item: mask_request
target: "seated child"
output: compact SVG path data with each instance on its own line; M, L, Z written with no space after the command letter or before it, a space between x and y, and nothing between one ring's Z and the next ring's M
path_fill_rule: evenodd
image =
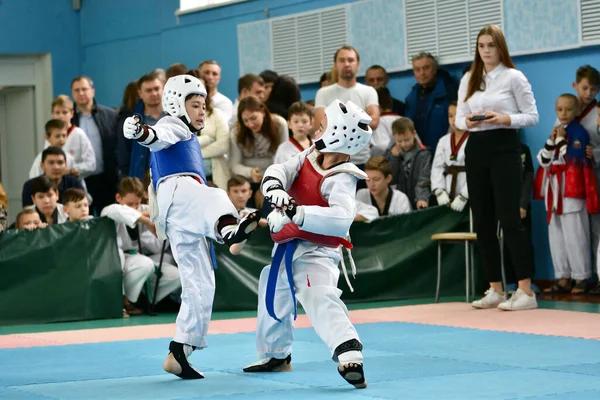
M312 145L312 140L309 136L312 125L313 112L311 106L299 100L291 105L288 112L288 125L293 135L288 140L278 146L274 159L274 164L283 163L308 148Z
M378 217L408 213L412 211L411 205L407 196L399 190L390 189L390 183L392 179L391 166L384 156L376 156L369 159L365 166L365 171L369 178L367 182L368 189L359 189L356 195L357 202L375 206L378 212Z
M41 229L47 227L47 224L42 222L40 217L36 210L31 208L24 209L17 215L15 229L25 229L31 231L37 229Z
M412 122L409 118L403 117L394 121L392 125L394 140L386 151L385 156L390 163L392 172L392 179L391 183L393 187L407 195L411 203L413 209L419 209L428 207L431 190L430 180L432 160L430 151L421 144L417 138L417 133Z
M150 279L153 288L156 281L155 262L148 254L154 255L162 251L162 243L155 237L155 225L150 221L147 205L141 205L144 189L140 180L133 177L126 177L121 180L116 198L117 203L107 206L102 210L101 215L113 219L116 223L118 243L124 277L124 306L127 313L131 315L141 314L143 311L131 304L138 301L139 296L147 280ZM156 301L156 303L172 292L181 287L178 270L176 266L167 263L163 260Z
M58 224L67 222L67 216L63 209L63 205L58 203L59 195L57 187L49 177L43 175L31 180L29 188L33 206L31 206L38 214L42 222L48 225Z
M246 206L252 194L250 181L246 177L239 175L235 175L227 181L227 193L229 198L239 213L242 218L258 210ZM267 222L266 218L261 218L259 221L259 227L267 227Z

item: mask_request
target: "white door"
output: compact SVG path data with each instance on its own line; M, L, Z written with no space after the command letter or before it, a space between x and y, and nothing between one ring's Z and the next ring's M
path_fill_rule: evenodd
M0 179L8 197L8 209L9 223L14 222L15 217L22 208L21 203L21 195L24 182L29 179L29 171L36 155L40 134L43 138L43 127L36 127L35 118L35 94L34 87L7 87L0 89Z

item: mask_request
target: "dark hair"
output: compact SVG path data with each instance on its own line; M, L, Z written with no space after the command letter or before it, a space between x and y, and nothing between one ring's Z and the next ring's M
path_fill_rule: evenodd
M245 89L250 91L255 82L261 85L264 85L264 80L260 76L252 74L247 74L239 78L238 83L238 94L241 94L242 90Z
M41 162L43 163L49 155L58 155L63 157L65 162L66 162L66 155L64 151L61 148L53 146L51 146L43 150Z
M136 177L125 177L121 179L119 185L118 192L120 196L125 196L130 193L134 193L137 197L143 198L144 194L144 188L142 182Z
M313 108L308 105L310 104L300 101L298 101L293 103L290 107L288 111L288 120L289 118L290 120L293 115L300 115L305 114L309 116L311 118L313 118Z
M212 97L209 90L206 90L207 95L206 94L205 100L206 116L211 115L213 112L214 108L212 104ZM199 76L197 78L201 81L205 88L206 89L206 82L204 78L198 73ZM185 100L189 100L193 95L188 95Z
M138 81L131 81L125 88L123 94L122 102L122 106L126 108L127 110L132 111L136 103L140 99L138 89Z
M167 80L172 77L179 75L184 74L188 71L188 68L183 64L179 63L175 63L170 66L169 67L166 71L165 75Z
M227 185L228 192L230 188L233 187L245 185L246 183L250 184L250 182L246 177L239 175L234 175L228 180Z
M199 79L204 79L202 78L200 72L196 69L191 69L184 72L184 74L193 76ZM203 81L203 83L205 83L204 80Z
M59 192L55 184L51 179L44 175L38 177L31 180L30 189L30 195L33 197L37 193L46 193L52 190Z
M15 227L16 229L20 229L22 228L21 221L24 216L30 214L37 214L37 211L33 208L25 208L17 214L16 218Z
M239 129L236 140L237 143L240 147L252 150L254 146L254 133L243 123L242 114L244 111L257 112L263 112L264 114L263 123L259 132L270 141L269 151L274 153L279 145L280 143L280 137L278 132L278 128L274 122L271 114L267 107L255 96L250 95L239 101L237 120L238 118Z
M86 194L84 190L77 188L67 188L62 194L62 204L65 205L71 202L78 202L86 198Z
M84 80L86 80L89 84L91 88L94 88L94 84L91 78L87 76L83 75L82 75L75 77L71 82L71 90L73 87L74 83Z
M259 75L263 80L266 83L273 83L276 81L279 76L277 73L271 70L263 70Z
M585 65L580 67L579 67L576 73L576 82L579 83L582 79L587 79L589 84L594 86L598 86L600 82L600 74L598 70L593 67L589 65Z
M340 51L345 50L351 51L355 52L357 60L357 62L360 62L360 56L358 52L355 48L351 46L346 45L344 46L343 46L336 51L334 55L334 62L336 62L337 58L338 55Z
M299 87L294 78L286 75L279 76L274 83L272 90L266 103L267 107L273 110L277 108L280 108L287 111L292 104L300 100L301 96Z
M331 71L326 71L328 72L325 72L321 75L319 83L320 83L321 86L323 82L326 81L330 83L331 77Z
M45 125L45 130L46 136L50 136L50 135L54 129L63 129L65 128L65 124L62 120L54 119L50 119Z
M387 71L383 66L379 65L376 64L369 67L365 72L367 72L371 70L378 70L383 71L386 82L388 79L388 75Z
M138 89L142 88L143 83L155 81L153 80L161 80L160 76L157 72L153 71L144 75L137 81L138 85Z
M387 87L378 87L376 90L378 96L378 100L380 107L381 105L382 110L392 110L393 106L393 99L389 90Z

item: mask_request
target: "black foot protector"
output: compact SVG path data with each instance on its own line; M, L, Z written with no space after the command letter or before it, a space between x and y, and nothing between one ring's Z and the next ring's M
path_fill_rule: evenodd
M291 354L284 359L271 358L260 361L254 364L248 366L243 369L244 372L280 372L291 371Z
M236 228L231 230L223 235L223 238L226 244L230 247L235 244L240 243L248 239L251 234L255 231L258 225L260 218L260 214L257 212L253 212L242 218ZM228 222L231 224L230 219L226 221L224 217L223 221L219 221L227 224ZM236 224L237 220L233 219L233 224Z
M183 379L203 379L204 377L201 373L192 367L189 363L186 355L184 351L184 344L172 341L170 343L169 349L172 354L181 367L181 373L175 375Z
M363 365L359 363L350 363L342 365L338 366L338 371L343 378L349 383L358 389L366 388L367 384L364 376Z

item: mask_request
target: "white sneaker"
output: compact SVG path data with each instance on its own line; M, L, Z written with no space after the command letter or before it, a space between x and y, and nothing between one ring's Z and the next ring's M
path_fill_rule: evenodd
M479 309L486 309L499 307L497 306L504 301L504 297L498 293L491 287L485 292L485 296L481 299L472 302L472 307Z
M498 308L503 310L510 311L525 310L534 309L538 307L536 299L535 293L531 296L527 295L523 290L519 289L511 296L510 299L498 305Z

